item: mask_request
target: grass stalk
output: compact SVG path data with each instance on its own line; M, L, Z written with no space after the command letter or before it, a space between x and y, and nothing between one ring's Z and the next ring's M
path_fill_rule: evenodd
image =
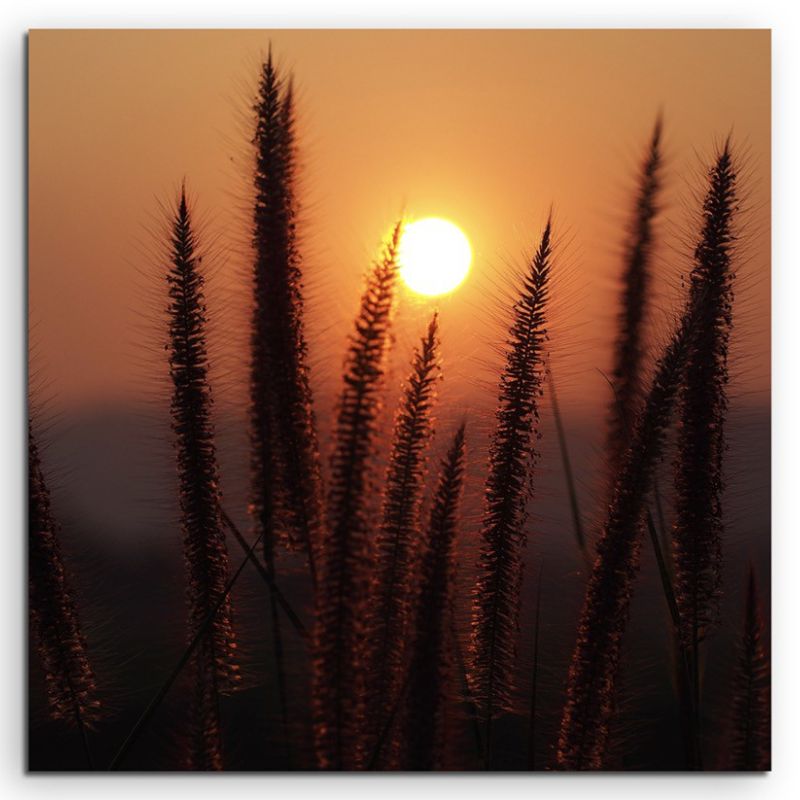
M489 770L492 760L492 724L497 713L510 707L519 627L519 601L522 579L522 555L527 539L525 528L526 506L530 493L532 467L536 456L534 443L539 417L538 405L544 379L544 348L547 336L546 315L552 258L551 223L548 219L539 245L523 280L519 296L514 306L504 371L501 376L496 428L491 442L484 514L480 530L481 548L478 563L478 578L473 597L470 677L485 724L484 763Z
M107 768L111 771L118 770L143 731L154 715L184 668L189 662L199 644L213 623L216 615L226 602L236 582L260 543L263 536L259 535L250 546L247 554L228 581L223 592L209 611L206 617L197 628L194 635L178 660L175 666L147 705Z
M640 167L634 205L628 227L628 236L624 252L621 304L618 316L618 333L614 344L611 382L614 389L614 397L610 406L606 452L612 482L628 444L630 420L635 419L642 401L644 341L648 296L651 279L654 236L654 222L659 210L658 200L661 188L661 175L663 160L661 149L662 120L658 117Z
M271 463L269 484L261 480L256 493L272 492L271 505L276 536L289 548L307 553L312 582L316 583L315 548L319 546L322 521L322 491L320 463L307 360L308 352L304 328L304 277L297 237L298 207L296 192L296 125L292 82L280 76L270 53L262 68L257 100L255 104L253 241L255 253L251 383L255 440L263 450L254 454L254 468L268 459ZM269 415L269 422L259 419L259 415ZM259 432L269 440L261 442Z
M88 727L99 719L101 709L94 672L91 665L73 594L63 560L59 540L59 529L51 508L51 500L31 422L28 423L28 490L29 494L28 517L28 574L30 629L45 677L48 710L51 717L76 727L89 771L95 769L88 738Z
M169 261L166 277L169 289L167 352L172 386L171 417L179 482L182 539L187 572L188 632L189 639L223 591L228 571L228 555L219 507L219 479L211 418L212 397L208 377L207 324L203 276L199 270L198 241L193 227L185 190L183 186L170 224ZM235 689L239 680L230 601L226 600L215 617L207 639L198 650L193 666L195 685L192 719L191 745L188 762L191 769L222 769L222 761L217 692Z
M704 312L702 296L694 296L657 365L645 403L637 418L630 445L622 462L612 498L598 543L597 554L587 589L567 683L567 699L562 713L557 752L557 765L561 770L600 769L604 763L609 725L612 716L621 645L626 626L634 578L638 569L642 523L647 497L651 489L656 465L662 454L668 426L698 317Z
M722 509L723 476L722 465L725 443L724 425L727 412L728 344L732 323L732 259L736 238L734 223L737 207L737 175L729 142L726 141L708 172L708 185L702 209L702 224L694 254L694 262L690 277L690 294L705 297L687 360L685 379L680 396L680 416L674 474L675 496L675 522L672 530L676 596L680 612L682 644L689 654L692 709L690 720L698 760L690 767L701 770L702 734L701 645L717 618L721 576L723 518Z
M346 358L344 382L337 415L328 502L328 520L320 567L321 577L316 606L314 681L312 689L315 723L315 747L319 766L328 769L353 768L360 761L360 704L363 699L364 656L363 633L368 586L369 556L369 528L366 511L370 465L376 434L385 356L388 347L397 272L397 254L402 226L397 223L381 257L370 272Z
M574 475L571 463L567 441L559 406L555 384L551 369L548 368L548 384L550 389L551 399L558 441L569 499L574 531L579 550L587 566L591 568L591 559L587 549Z
M452 670L447 647L447 622L450 612L454 571L453 554L458 524L458 508L463 487L465 467L465 427L462 423L456 432L451 445L441 464L439 478L432 504L429 521L421 545L422 551L419 572L419 593L415 600L414 624L410 633L412 644L408 666L409 684L402 707L398 747L400 767L413 770L430 770L442 766L444 704Z
M266 570L264 566L251 549L242 533L224 509L220 508L223 521L233 534L246 556L262 578L270 592L274 592L276 600L297 633L305 640L309 640L309 633L300 619L278 586L275 580Z
M537 577L537 588L534 624L534 640L533 663L531 687L531 698L529 720L528 767L529 771L535 771L537 763L536 758L536 739L538 704L538 694L539 652L542 584L543 564L542 562Z
M384 710L392 708L408 657L407 642L414 634L411 624L415 586L414 564L423 539L419 523L419 510L425 473L425 452L433 432L432 410L435 397L435 386L440 376L438 329L438 320L435 314L413 358L412 372L406 384L396 419L385 483L382 518L376 541L374 595L370 604L374 611L370 616L367 638L372 645L369 655L368 697L365 702L368 725L378 731L383 727Z

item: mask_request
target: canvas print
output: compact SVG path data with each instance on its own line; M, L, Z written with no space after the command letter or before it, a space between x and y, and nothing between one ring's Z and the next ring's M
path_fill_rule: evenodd
M28 768L32 771L766 771L770 766L770 33L756 30L38 30L29 34Z

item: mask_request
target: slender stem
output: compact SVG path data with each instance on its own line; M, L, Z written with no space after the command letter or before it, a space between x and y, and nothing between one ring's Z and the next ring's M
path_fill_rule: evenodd
M541 562L537 582L537 592L535 618L533 665L529 730L529 742L528 769L533 772L536 768L536 724L539 656L540 617L543 561Z
M484 768L487 772L491 769L492 753L492 737L493 709L490 707L488 711L486 723L486 743L484 757Z
M656 517L658 524L658 531L662 545L662 552L666 554L670 551L671 544L664 514L658 480L656 479L653 486L653 493L656 511ZM672 559L665 556L665 563L670 577L674 579L674 569Z
M676 664L678 691L683 707L683 724L687 726L684 732L686 740L686 755L689 766L694 769L700 769L700 754L697 706L698 699L693 688L695 677L694 655L687 652L681 637L680 614L673 588L669 569L661 547L651 512L648 508L646 515L646 523L656 559L664 595L674 627L673 634L673 642L678 660Z
M291 761L291 756L288 733L288 714L286 673L283 652L283 643L279 618L277 611L277 600L275 590L275 570L273 540L271 536L271 542L263 548L263 554L266 574L270 577L270 589L269 593L270 603L270 613L272 625L272 639L280 710L284 747L287 759L287 768ZM264 529L268 529L265 524Z
M72 700L75 719L85 757L90 771L94 771L95 768L88 741L88 733L80 711L77 696L68 668L65 672L67 683ZM58 646L61 653L62 657L66 662L63 643L59 639Z
M274 592L276 601L281 607L298 634L305 640L309 639L309 633L296 613L283 594L272 576L268 572L233 521L224 510L220 508L222 518L242 548L247 558L257 570L271 592Z
M284 664L283 644L281 630L279 615L278 617L275 589L270 588L270 604L273 633L274 652L277 672L277 682L281 715L281 720L287 764L287 769L291 769L292 759L289 731L289 722L286 679Z
M700 647L698 624L696 614L693 629L692 653L691 662L691 676L692 680L691 689L692 705L691 709L694 752L694 770L702 770L701 730L700 707L701 700L700 695L700 670L699 665Z
M452 639L464 693L464 699L468 707L468 711L472 724L473 732L475 739L478 758L483 754L483 745L478 713L477 705L469 688L466 666L457 632L454 609L451 604L450 613L450 626Z
M88 733L85 725L78 711L76 709L76 718L83 749L87 762L89 770L93 772L95 768L88 740Z
M664 595L676 633L680 633L680 617L679 610L672 585L668 568L659 542L659 538L654 524L653 517L649 509L646 511L646 522L656 559Z
M198 628L194 636L178 661L175 667L144 710L107 768L111 771L117 770L145 727L156 711L183 669L190 659L194 651L213 621L217 613L226 601L232 589L248 561L249 555L241 563L229 580L224 591ZM263 537L261 533L249 548L249 553L253 552Z
M384 745L394 723L398 709L404 700L410 684L410 671L406 669L404 679L397 697L390 710L380 731L374 748L366 764L366 769L370 771L374 769Z
M565 475L574 529L579 548L589 567L591 567L590 559L586 546L585 536L582 523L575 482L565 433L557 397L556 389L551 369L548 367L549 385L558 441Z
M67 684L72 701L73 709L77 727L85 757L90 771L94 771L94 764L88 741L88 734L86 728L80 709L77 696L69 669L65 668L65 675ZM65 664L69 664L63 641L59 637L57 645L61 658Z

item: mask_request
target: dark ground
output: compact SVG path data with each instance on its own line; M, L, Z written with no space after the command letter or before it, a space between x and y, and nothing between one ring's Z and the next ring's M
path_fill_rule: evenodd
M79 594L79 606L108 713L88 738L96 768L105 769L149 700L180 656L184 643L183 566L174 506L169 450L163 443L165 434L141 415L105 410L59 420L51 429L45 460L58 515L64 520L63 548ZM575 545L550 419L546 419L544 444L530 526L519 662L518 713L506 715L497 725L496 769L526 769L535 575L543 559L537 768L552 764L552 751L585 576ZM259 575L247 567L234 595L244 675L244 687L222 703L226 765L231 770L311 769L308 670L307 646L282 617L293 735L289 753L283 744L271 643L268 595ZM717 766L725 747L725 716L735 637L740 623L747 559L755 561L767 617L769 613L769 412L734 409L731 413L722 623L707 645L705 696L707 767ZM684 767L672 677L668 620L651 549L646 541L628 629L612 764L616 769L676 770ZM41 677L34 652L30 660L29 768L34 771L84 769L86 762L77 733L48 719L43 705ZM131 770L178 770L188 686L178 681L121 768ZM239 427L232 421L219 435L226 507L245 532L245 455ZM586 526L597 516L590 500L598 471L598 425L567 424ZM456 601L465 633L471 568L474 561L474 518L480 502L480 469L471 460L472 486L466 497ZM309 625L309 586L302 563L284 556L279 566L280 585L296 610ZM472 732L460 709L453 706L456 723L448 764L453 769L478 769ZM232 564L239 565L243 553L234 539L228 538ZM668 462L660 481L669 491Z

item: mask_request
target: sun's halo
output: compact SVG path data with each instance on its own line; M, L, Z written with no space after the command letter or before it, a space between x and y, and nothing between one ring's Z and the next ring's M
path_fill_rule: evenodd
M399 247L398 262L401 277L412 291L429 296L441 295L453 291L462 283L469 272L472 260L472 250L468 239L459 227L446 219L431 217L407 223L404 227Z

